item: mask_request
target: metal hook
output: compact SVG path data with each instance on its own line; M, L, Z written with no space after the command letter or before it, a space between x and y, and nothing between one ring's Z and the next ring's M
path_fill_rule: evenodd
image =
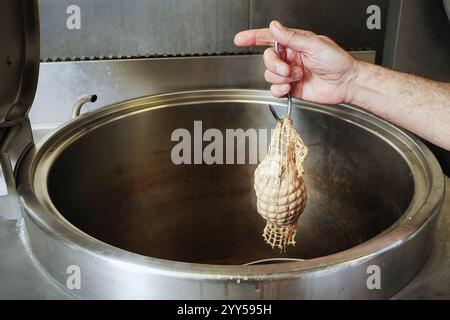
M287 115L290 116L291 116L292 110L292 97L290 91L287 95ZM281 118L278 115L273 107L269 103L269 108L274 117L277 121L280 121ZM281 57L280 54L280 46L277 40L274 44L275 53Z

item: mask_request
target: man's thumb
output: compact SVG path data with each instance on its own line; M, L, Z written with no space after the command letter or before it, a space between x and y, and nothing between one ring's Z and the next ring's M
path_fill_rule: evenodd
M298 51L302 51L309 52L313 41L317 39L317 36L313 32L295 29L286 28L278 21L275 20L270 23L270 30L274 38L283 46Z

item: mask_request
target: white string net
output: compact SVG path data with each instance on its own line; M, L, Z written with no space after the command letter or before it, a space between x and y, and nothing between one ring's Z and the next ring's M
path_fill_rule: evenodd
M267 222L263 232L263 236L266 242L274 248L277 247L284 252L287 245L295 245L295 239L297 228L297 222L299 217L305 208L307 197L306 187L302 178L304 172L303 163L307 155L307 148L299 135L292 126L292 119L286 115L278 122L271 140L267 155L255 170L254 183L257 199L257 209L259 213Z

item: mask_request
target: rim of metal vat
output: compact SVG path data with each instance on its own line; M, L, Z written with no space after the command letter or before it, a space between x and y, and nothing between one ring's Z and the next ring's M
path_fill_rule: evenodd
M245 266L241 265L217 265L181 262L144 256L115 247L92 237L78 229L67 221L52 204L47 189L47 175L53 162L63 150L75 140L101 126L133 114L144 112L150 108L166 108L203 103L221 103L225 102L248 103L256 103L266 107L269 103L276 106L284 106L286 101L271 97L270 92L262 90L231 89L203 90L161 94L133 99L109 105L84 114L66 124L54 133L44 139L24 157L17 176L18 191L21 204L28 218L46 234L72 250L79 250L101 259L107 259L117 264L131 265L142 272L186 279L219 280L242 278L249 281L260 281L293 278L304 272L319 271L325 268L337 268L364 262L404 244L420 233L422 229L432 222L442 206L445 188L443 173L436 159L426 146L417 138L381 119L356 107L348 105L335 106L321 105L293 99L294 107L317 112L349 122L374 134L388 143L399 152L410 167L414 180L414 194L409 206L397 222L380 234L359 245L337 253L304 261ZM417 261L422 265L425 261Z

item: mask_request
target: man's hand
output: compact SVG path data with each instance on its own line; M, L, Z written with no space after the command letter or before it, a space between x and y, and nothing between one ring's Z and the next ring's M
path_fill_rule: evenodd
M274 96L281 97L290 91L294 97L314 102L330 104L347 103L354 104L415 133L434 144L450 150L450 83L444 83L390 70L382 67L357 61L330 39L308 31L286 28L274 20L269 29L247 30L236 35L235 44L241 46L266 45L273 46L275 39L286 49L283 54L287 59L287 63L276 55L273 48L267 49L264 54L264 61L267 67L265 79L272 84L271 90Z
M275 52L272 46L264 51L264 61L267 68L264 76L267 82L272 83L271 90L272 94L277 97L285 96L289 91L294 97L318 103L336 104L345 102L349 102L350 89L357 72L357 62L345 51L329 38L324 36L319 36L309 31L285 28L278 21L273 21L268 29L257 29L244 31L237 34L234 41L237 46L262 46L266 45L273 46L275 40L286 50L282 50L284 61Z

